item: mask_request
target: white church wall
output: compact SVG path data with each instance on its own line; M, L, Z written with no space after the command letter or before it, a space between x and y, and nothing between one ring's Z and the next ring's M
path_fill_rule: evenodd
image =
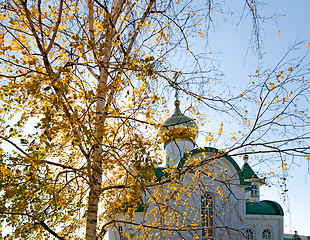
M134 220L135 226L128 224L118 224L118 228L113 227L109 229L106 240L121 240L119 232L122 225L121 231L125 231L128 237L131 234L137 234L132 239L145 235L145 226L151 226L155 228L149 228L149 234L147 239L163 239L175 240L179 239L190 240L197 236L203 240L201 222L201 196L205 193L210 193L214 198L214 213L215 235L216 239L231 240L239 240L244 239L242 235L246 228L252 228L255 232L256 239L261 239L262 231L267 228L272 231L272 239L277 240L283 239L283 216L278 216L246 215L246 196L245 191L246 185L240 185L240 181L238 173L234 165L228 160L224 158L208 161L214 157L213 153L198 153L191 157L188 161L206 161L206 165L202 166L197 169L193 169L191 173L181 176L172 187L167 184L149 189L150 192L155 191L159 191L155 196L171 196L174 190L177 192L178 199L172 198L167 202L163 202L159 197L155 202L150 199L146 202L150 205L145 213L135 213ZM159 208L167 207L165 211L160 213ZM121 214L118 219L125 220ZM137 230L139 223L141 228ZM188 162L183 166L186 168ZM145 198L149 198L148 194ZM175 231L170 230L175 229Z
M137 231L137 225L139 224L143 224L147 225L148 224L144 221L144 217L145 213L141 212L135 212L133 218L132 218L127 215L123 214L119 214L114 224L112 224L105 235L104 240L120 240L125 239L122 237L127 237L131 235L129 234L133 234L136 235L132 237L133 240L137 238L137 236L140 236L139 231ZM133 224L129 223L132 222ZM125 235L122 234L125 233Z
M180 239L191 240L196 233L202 240L202 231L200 222L201 216L201 196L206 192L212 193L214 200L214 212L215 234L219 237L216 239L235 240L242 239L241 232L233 229L244 229L244 222L241 220L245 218L244 188L236 184L235 176L236 172L225 159L220 162L215 161L212 169L212 173L216 178L211 177L207 178L208 172L203 172L207 168L200 168L201 176L195 177L196 172L187 175L179 180L180 186L175 190L179 191L180 199L162 204L170 206L167 211L162 217L159 213L149 213L154 209L158 209L158 204L149 202L149 207L146 213L140 214L140 218L136 216L134 222L138 224L142 223L145 225L153 225L157 222L162 221L161 227L164 229L178 229L178 231L161 231L154 228L147 239L152 239L152 236L156 237L161 236L160 239ZM121 229L128 234L136 232L131 230L131 226L128 224ZM161 195L166 195L165 191L173 191L165 184L161 189ZM118 240L118 230L115 229L113 234L111 232L110 236L114 234L114 238L109 239ZM220 183L224 180L228 180L227 185ZM191 231L187 231L184 226L188 226ZM186 191L182 192L182 186L185 186ZM202 158L201 154L194 157ZM169 218L176 218L169 222ZM194 178L198 182L192 182ZM231 179L230 174L234 175ZM201 180L199 183L197 179ZM206 178L202 177L203 174Z
M198 193L195 201L193 201L198 212L199 212L201 201L201 196L205 191L213 194L215 201L215 216L214 220L216 225L215 232L217 239L242 239L240 231L233 229L243 229L245 220L245 199L244 186L240 186L240 182L238 174L236 170L228 160L224 158L213 160L205 165L207 166L200 168L201 174L199 178L201 182L200 192ZM203 160L212 159L214 155L208 153L206 154L197 154L192 157L192 159L197 158ZM183 181L185 185L192 184L192 179L195 179L194 173L189 175ZM201 237L201 231L199 231L199 236Z
M283 216L273 215L260 215L248 214L246 217L247 228L250 228L254 230L255 235L255 239L262 239L262 234L265 228L271 230L272 234L271 233L272 240L281 240L284 238L283 233Z
M247 191L246 190L245 195L246 200L249 200L247 201L251 200L251 191Z

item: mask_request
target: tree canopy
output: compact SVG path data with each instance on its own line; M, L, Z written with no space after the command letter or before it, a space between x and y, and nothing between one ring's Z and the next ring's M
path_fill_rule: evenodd
M251 77L249 85L245 91L236 95L221 95L218 85L212 86L214 81L222 84L219 70L213 67L211 54L202 49L193 50L190 45L198 39L206 37L212 24L213 11L221 11L222 5L216 1L163 1L149 0L133 1L115 0L111 1L95 0L2 0L0 5L0 34L1 86L0 95L1 113L0 138L2 143L0 170L0 219L8 229L4 234L9 239L47 239L51 236L61 239L101 239L109 226L114 224L113 210L126 206L128 217L137 208L144 193L157 186L169 183L165 201L178 197L174 190L177 180L171 177L161 181L155 181L154 167L160 165L164 158L158 134L164 121L168 117L167 104L171 102L175 90L187 97L190 107L185 111L198 120L201 125L207 121L208 111L217 111L243 125L243 131L232 132L223 145L224 153L232 156L241 154L272 153L277 155L276 165L285 172L289 162L295 156L307 157L309 153L309 132L308 101L310 83L308 63L304 63L304 56L291 58L289 54L298 48L307 48L307 43L295 44L274 68L256 71ZM242 6L252 17L256 50L260 48L259 22L263 19L257 11L256 1L246 0ZM201 131L208 145L214 146L223 134L223 123L219 120L217 132ZM183 58L187 69L172 62L177 58ZM197 162L191 162L193 171L202 165ZM154 190L151 195L155 199L163 194ZM286 181L284 173L281 181Z

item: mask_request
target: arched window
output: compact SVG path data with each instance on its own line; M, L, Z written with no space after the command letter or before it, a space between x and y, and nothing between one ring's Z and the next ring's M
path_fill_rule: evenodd
M271 230L269 229L264 229L262 233L262 239L265 240L271 240L272 238Z
M214 201L212 195L208 193L207 193L201 196L201 214L202 234L202 239L205 240L213 240L214 238Z
M251 197L257 197L258 195L258 186L256 184L252 184L251 189Z
M246 229L245 233L246 235L246 240L254 240L254 231L251 229Z

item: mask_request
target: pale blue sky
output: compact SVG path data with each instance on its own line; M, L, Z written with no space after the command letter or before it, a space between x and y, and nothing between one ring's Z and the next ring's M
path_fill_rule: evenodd
M240 5L243 1L239 0L237 1L232 1L230 9L235 12L234 17L227 17L227 21L223 21L219 15L216 19L218 22L218 27L215 32L209 34L209 41L211 49L218 60L220 69L222 70L228 83L236 88L236 91L242 92L249 81L247 76L254 73L259 67L259 63L257 56L253 56L251 48L247 51L252 29L251 21L243 21L237 26L240 15ZM261 26L262 30L261 33L263 44L263 63L264 67L272 68L277 62L286 52L290 45L303 40L310 41L310 33L309 29L310 17L310 0L270 0L269 3L260 9L263 15L270 16L274 14L278 14L276 21L266 20ZM268 199L277 201L282 205L285 212L285 232L288 233L297 230L299 234L310 236L310 209L309 205L310 197L310 176L307 174L308 166L304 159L296 159L296 164L290 167L290 174L287 183L288 190L286 199L284 202L280 191L277 187L262 187L262 199ZM236 160L242 165L241 158ZM259 166L253 168L258 172ZM280 30L281 38L278 37Z
M234 13L233 17L227 16L225 22L220 14L214 16L216 31L209 33L209 45L205 48L211 51L214 57L219 63L218 67L223 72L228 83L237 91L243 92L248 82L248 75L253 74L259 67L259 62L257 58L248 47L250 40L252 28L250 19L239 22L243 0L226 1L230 8ZM266 0L269 4L261 8L262 14L267 17L274 14L278 14L276 21L266 20L261 26L262 29L261 34L264 54L263 57L263 65L266 67L273 67L276 62L285 54L290 45L302 40L310 40L310 33L309 29L310 17L310 0ZM285 232L288 233L297 230L299 234L310 236L310 222L309 218L310 214L310 177L307 173L308 166L305 161L297 160L297 164L290 167L290 175L287 182L288 189L286 201L284 203L280 190L276 187L262 187L261 195L261 199L275 200L281 204L285 212ZM241 167L242 161L241 157L235 159ZM259 171L259 166L253 166L254 170ZM277 37L279 29L281 32L281 38ZM210 131L207 125L205 131ZM249 163L251 164L251 158Z

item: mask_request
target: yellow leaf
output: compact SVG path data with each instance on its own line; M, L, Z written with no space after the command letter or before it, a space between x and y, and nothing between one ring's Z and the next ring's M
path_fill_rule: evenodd
M256 70L256 74L260 73L259 72L259 70Z
M281 38L281 35L279 30L278 34L278 38Z
M271 90L274 90L275 86L274 83L271 83L270 86Z
M220 128L219 133L219 135L221 135L223 131L222 128Z
M245 94L246 93L241 93L241 97L243 97Z
M292 71L293 70L291 66L289 69L288 67L288 71Z

